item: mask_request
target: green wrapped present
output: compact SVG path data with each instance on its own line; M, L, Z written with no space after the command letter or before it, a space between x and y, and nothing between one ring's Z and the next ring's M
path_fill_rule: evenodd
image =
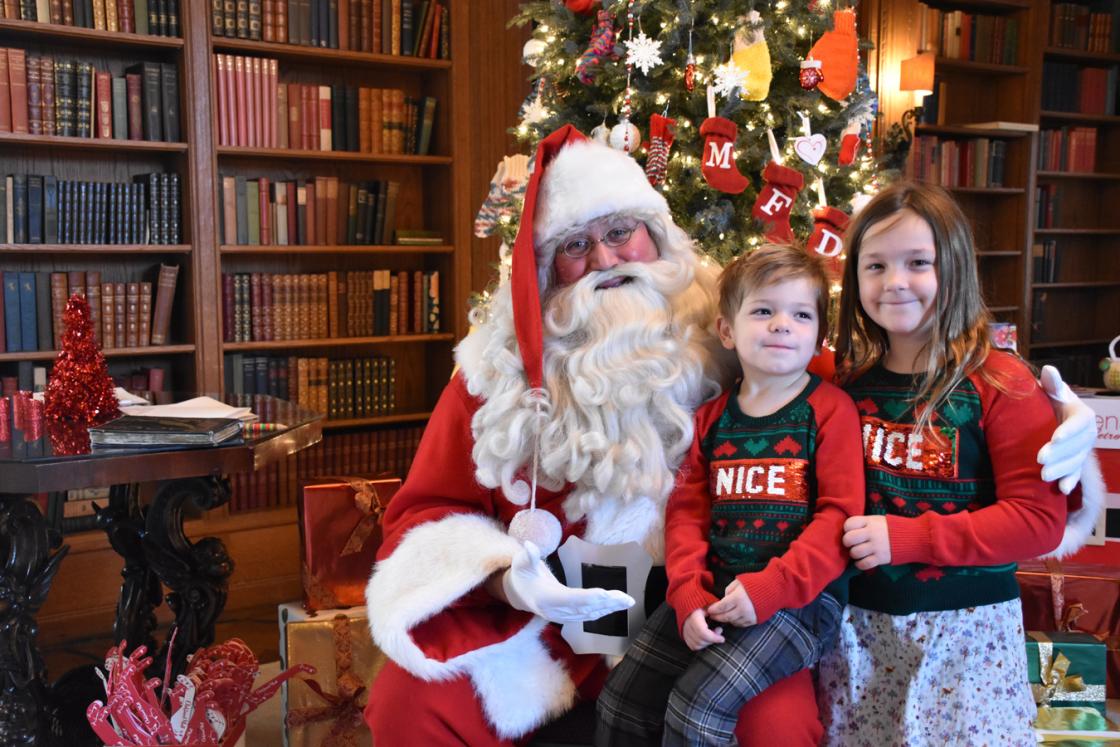
M1028 631L1026 644L1027 650L1028 676L1037 705L1052 709L1087 707L1094 709L1103 717L1106 711L1106 652L1105 645L1091 634L1076 632L1045 632Z

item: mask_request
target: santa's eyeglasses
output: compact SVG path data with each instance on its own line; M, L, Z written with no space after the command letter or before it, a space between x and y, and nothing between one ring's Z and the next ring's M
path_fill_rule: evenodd
M629 242L639 226L635 225L630 227L618 226L613 227L598 239L590 236L581 236L572 238L566 241L561 245L560 250L565 256L574 259L586 257L596 243L601 243L610 248L615 249L621 248Z

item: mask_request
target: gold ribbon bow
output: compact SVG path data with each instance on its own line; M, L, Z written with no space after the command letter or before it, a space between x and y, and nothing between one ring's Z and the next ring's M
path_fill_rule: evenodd
M354 478L349 478L345 480L354 491L354 505L363 515L353 530L339 554L345 556L359 552L372 532L379 522L386 509L372 481Z
M1062 632L1073 632L1078 619L1090 611L1080 602L1074 602L1067 607L1064 592L1064 573L1060 561L1052 558L1046 560L1046 565L1049 575L1051 598L1054 620L1058 630Z
M324 706L312 706L290 710L286 718L287 727L296 727L312 723L326 721L332 722L331 730L320 743L321 747L354 747L357 743L357 735L363 723L363 706L360 700L366 688L359 678L351 671L353 657L349 621L345 614L337 614L332 621L332 634L334 646L336 673L336 694L325 692L317 680L302 677L306 685L324 701Z
M1069 675L1071 662L1061 651L1055 656L1053 650L1053 642L1040 633L1030 633L1036 639L1038 647L1041 683L1031 683L1036 704L1047 707L1057 693L1085 692L1087 688L1081 675Z

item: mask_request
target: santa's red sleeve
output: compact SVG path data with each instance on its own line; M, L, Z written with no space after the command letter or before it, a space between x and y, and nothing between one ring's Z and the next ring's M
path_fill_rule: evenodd
M543 619L513 608L493 597L480 585L493 573L508 567L520 544L508 535L498 505L500 494L477 483L472 456L471 418L478 405L458 374L444 391L433 412L406 481L390 503L383 520L384 541L365 594L372 639L387 656L411 674L428 681L440 681L462 676L469 676L489 719L500 735L518 736L568 709L575 698L575 687L563 661L558 660L542 636L547 624Z

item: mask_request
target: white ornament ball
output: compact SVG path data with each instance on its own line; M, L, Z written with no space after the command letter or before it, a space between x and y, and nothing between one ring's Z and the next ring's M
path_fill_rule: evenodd
M605 122L593 128L590 135L593 140L604 145L608 145L610 134L610 130L605 123Z
M507 531L508 535L522 542L529 541L533 542L540 550L542 557L546 557L554 552L559 546L562 535L562 528L558 519L551 513L542 509L527 509L519 512L514 516Z
M540 56L548 46L544 40L534 38L530 38L523 46L523 60L525 64L535 67L539 61Z
M629 153L634 152L640 145L641 135L639 129L634 125L627 121L623 121L613 127L610 132L609 141L610 147Z

